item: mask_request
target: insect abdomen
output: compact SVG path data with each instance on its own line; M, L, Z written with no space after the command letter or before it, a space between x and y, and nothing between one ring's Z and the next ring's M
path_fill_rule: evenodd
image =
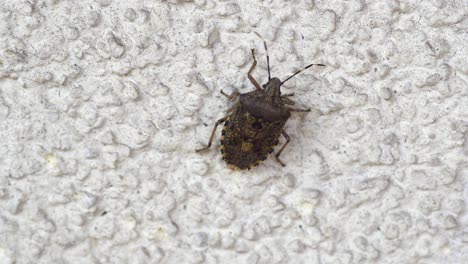
M254 167L267 158L268 154L272 152L274 147L278 142L278 138L284 125L285 121L269 122L255 117L247 112L241 107L235 109L229 118L225 122L222 133L221 146L222 156L226 163L234 168L244 170Z

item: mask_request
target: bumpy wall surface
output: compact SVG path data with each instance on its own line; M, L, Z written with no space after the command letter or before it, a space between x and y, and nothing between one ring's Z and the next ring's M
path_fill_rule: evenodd
M390 1L255 0L170 0L166 1L134 0L0 0L0 263L371 263L468 263L468 18L467 0ZM233 171L221 160L218 129L212 149L200 154L193 150L206 144L215 121L226 115L233 104L219 92L253 91L246 74L252 63L250 49L255 48L259 63L253 75L262 85L268 79L263 41L253 32L258 32L268 43L272 75L282 79L309 63L324 63L325 67L311 67L282 86L283 93L293 92L297 107L311 107L310 113L293 113L285 127L292 140L283 153L284 169L272 157L248 172Z

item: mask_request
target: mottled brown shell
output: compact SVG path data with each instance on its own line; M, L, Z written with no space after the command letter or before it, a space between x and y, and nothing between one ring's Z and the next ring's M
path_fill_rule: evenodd
M231 168L243 170L253 168L266 159L269 154L273 152L273 148L278 144L278 139L287 120L287 118L269 122L264 119L256 117L247 111L243 104L237 104L230 115L226 120L222 131L221 146L221 150L222 156L225 161Z

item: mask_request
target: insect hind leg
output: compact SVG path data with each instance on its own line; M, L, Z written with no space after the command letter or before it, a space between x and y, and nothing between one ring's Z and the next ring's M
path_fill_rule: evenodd
M283 104L290 105L294 105L296 102L286 97L282 97L282 100Z
M200 149L197 149L194 151L199 152L209 149L211 147L212 143L217 127L222 123L226 121L229 116L227 116L220 119L216 122L211 134L209 141L207 146Z
M290 137L283 128L282 133L282 135L285 137L286 141L283 145L279 151L275 156L276 161L280 163L283 167L286 166L285 163L282 162L279 158L280 155L285 148L289 143L290 141Z

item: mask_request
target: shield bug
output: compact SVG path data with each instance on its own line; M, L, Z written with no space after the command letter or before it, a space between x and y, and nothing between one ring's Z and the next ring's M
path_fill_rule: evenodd
M221 93L229 99L237 101L228 115L218 120L213 128L207 147L195 150L198 152L209 149L214 138L217 127L224 122L221 140L221 149L222 157L231 168L243 170L254 167L267 158L268 155L273 152L273 148L278 144L280 135L284 136L286 141L275 155L275 160L285 167L285 164L278 158L290 141L290 138L284 129L284 127L292 112L309 112L311 109L300 109L289 107L295 104L294 100L288 99L294 94L286 94L282 95L280 88L283 84L304 70L314 66L326 66L322 64L310 64L288 77L283 81L275 77L271 78L270 71L268 49L265 41L263 41L266 53L268 72L268 82L261 87L251 74L257 64L254 49L251 50L253 59L253 63L249 70L247 75L250 81L257 90L250 92L241 94L237 92L228 95L221 90Z

